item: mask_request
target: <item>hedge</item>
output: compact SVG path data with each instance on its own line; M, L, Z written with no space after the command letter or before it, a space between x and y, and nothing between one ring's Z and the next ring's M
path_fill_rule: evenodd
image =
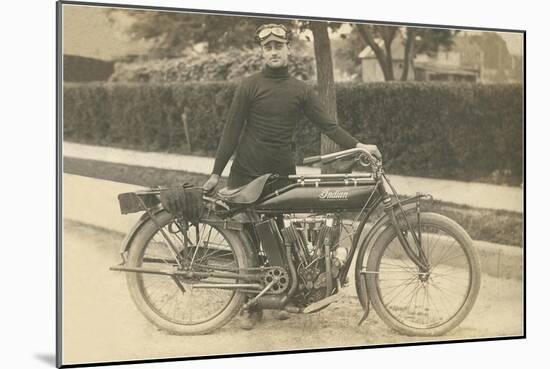
M125 83L145 82L154 83L223 81L239 80L245 76L258 72L265 66L265 62L261 54L256 50L230 49L222 52L205 54L193 53L178 58L164 59L156 59L141 61L134 61L127 63L119 62L115 64L114 71L108 82ZM293 76L302 80L308 80L315 76L313 56L298 53L290 56L288 62L289 73Z
M523 156L523 87L518 84L503 84L489 85L465 83L415 82L336 84L339 123L360 141L377 144L383 153L387 170L397 174L466 180L503 181L516 185L522 182ZM181 118L182 111L186 112L194 154L213 155L218 144L235 86L232 82L212 82L208 83L152 84L64 84L64 139L69 141L143 150L186 153L185 134ZM318 154L319 148L319 133L314 125L305 121L300 122L296 137L298 162L305 156Z

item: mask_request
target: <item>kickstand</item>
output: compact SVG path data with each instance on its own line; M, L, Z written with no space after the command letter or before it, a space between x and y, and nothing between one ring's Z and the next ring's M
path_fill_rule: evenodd
M371 303L367 302L364 314L363 315L357 325L358 326L360 326L367 318L369 314L370 310L370 304Z
M365 300L365 310L363 315L359 321L357 325L358 326L360 326L367 318L369 314L370 310L370 302L368 296L367 296ZM361 271L361 275L362 274L364 278L365 286L367 285L367 274L366 269L365 271Z

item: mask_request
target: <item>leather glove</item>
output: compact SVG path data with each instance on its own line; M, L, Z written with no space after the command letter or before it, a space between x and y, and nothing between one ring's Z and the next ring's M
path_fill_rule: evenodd
M205 192L209 192L213 190L218 184L220 176L216 174L212 174L206 182L204 183L203 188L203 189Z
M164 208L175 217L180 217L185 219L194 224L198 223L204 209L202 201L202 188L184 188L180 185L161 190L160 195L160 200Z

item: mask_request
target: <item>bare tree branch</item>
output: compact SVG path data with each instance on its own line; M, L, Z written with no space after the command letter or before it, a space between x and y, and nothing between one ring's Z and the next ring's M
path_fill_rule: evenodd
M369 26L362 24L357 24L357 29L361 37L365 42L373 51L375 55L382 70L385 80L389 79L388 78L388 74L386 60L387 59L386 54L382 48L375 42L374 37L369 28Z

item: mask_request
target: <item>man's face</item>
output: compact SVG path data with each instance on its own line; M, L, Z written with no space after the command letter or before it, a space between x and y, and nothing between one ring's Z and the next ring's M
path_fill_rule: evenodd
M265 44L261 46L262 52L263 57L267 65L272 68L277 68L284 67L288 65L288 59L290 52L290 48L288 43L279 42L275 41L270 41Z

